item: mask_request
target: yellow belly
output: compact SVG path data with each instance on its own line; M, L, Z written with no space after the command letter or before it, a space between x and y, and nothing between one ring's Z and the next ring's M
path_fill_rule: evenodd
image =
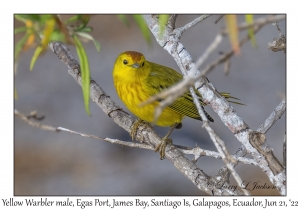
M122 83L115 83L115 86L118 94L120 98L129 110L135 115L139 118L143 120L152 123L154 120L154 115L156 106L157 108L158 102L155 102L151 104L141 107L139 107L140 104L145 101L150 97L148 94L146 94L141 85L137 83L126 84ZM183 117L184 116L180 114L167 107L162 111L162 112L155 124L159 126L171 126L182 121Z

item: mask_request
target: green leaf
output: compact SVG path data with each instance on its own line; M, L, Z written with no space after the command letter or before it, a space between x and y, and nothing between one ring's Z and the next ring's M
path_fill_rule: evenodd
M65 34L64 34L59 31L53 31L50 37L50 41L60 41L64 43L65 41L66 43L66 39Z
M77 52L80 62L81 69L82 83L82 87L84 102L86 111L89 116L90 114L89 106L90 88L90 71L88 59L87 55L84 48L83 48L82 44L76 35L73 35Z
M82 31L83 27L84 29L88 23L90 19L90 16L88 15L76 15L72 17L65 21L65 24L69 24L71 23L76 24L80 24L74 28L74 31ZM89 28L88 30L90 30Z
M30 71L32 71L35 63L37 59L43 50L43 47L42 46L38 46L35 51L30 63Z
M48 19L45 23L45 26L43 32L42 46L44 50L46 48L50 40L51 35L54 30L55 24L55 19L51 18L52 19Z
M86 26L88 23L90 19L90 17L88 16L84 18L81 16L80 19L82 21L84 21L75 29L79 31L86 27Z
M147 25L144 20L142 16L143 15L141 15L135 14L137 15L133 15L133 16L137 23L144 37L148 44L149 46L151 43L151 41L150 32L147 26Z
M99 53L100 51L100 43L96 40L89 34L81 32L76 32L76 35L78 35L86 39L91 40L93 41L96 48Z
M91 27L87 27L83 28L74 30L75 32L79 31L77 32L92 32L93 30L93 28Z
M117 15L118 18L124 23L125 23L126 26L129 27L129 22L126 16L122 14Z
M30 35L29 33L26 33L18 43L16 44L15 49L15 59L16 61L25 43Z
M79 15L75 15L71 17L65 21L65 24L67 24L77 21L79 19Z
M14 15L15 18L21 22L26 22L26 20L20 15Z
M18 98L18 94L16 88L14 86L14 99L17 100Z
M34 14L23 14L21 15L16 15L21 19L30 20L35 21L39 21L40 19L40 15Z
M53 19L53 15L49 15L43 14L44 15L40 15L40 21L39 22L43 24L48 21L48 20Z
M27 29L27 27L25 26L21 27L19 27L14 29L14 34L19 34L17 33L25 32Z
M162 38L162 36L165 30L166 25L168 21L170 15L160 14L159 17L160 35L159 33L160 38Z
M256 41L253 29L253 27L250 27L248 30L248 34L251 40L252 46L255 48L257 48ZM253 19L253 15L249 14L246 14L245 17L245 19L248 24L252 24L254 20Z

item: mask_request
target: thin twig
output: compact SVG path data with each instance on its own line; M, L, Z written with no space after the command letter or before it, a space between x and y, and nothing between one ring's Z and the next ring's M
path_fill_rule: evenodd
M78 135L85 137L92 138L105 141L114 144L118 144L122 146L126 146L136 148L146 149L151 150L155 150L155 148L151 145L149 145L141 143L127 142L116 139L106 138L100 137L93 135L86 134L71 130L66 128L60 127L55 127L39 123L29 119L31 117L29 117L15 109L14 112L15 115L19 117L27 123L32 126L35 127L45 130L59 132L59 131L63 131Z
M284 136L283 149L283 166L286 167L286 132Z
M195 71L201 67L204 62L209 56L219 45L223 39L223 36L221 34L217 34L217 35L214 40L207 48L204 52L199 58L195 64L195 66L187 73L190 75L195 75Z
M190 87L190 92L193 98L193 101L196 106L197 110L203 121L203 126L209 134L211 139L216 147L222 158L222 159L236 181L244 193L246 195L250 195L248 191L249 190L247 190L241 186L242 182L242 180L235 170L231 162L235 163L235 162L231 157L226 147L224 142L218 137L214 131L210 126L208 122L208 120L200 103L198 97L195 92L193 88L194 87ZM186 70L183 66L181 62L179 62L179 67L183 74L183 75L187 75L187 71ZM178 53L174 51L173 54L174 58L180 60Z
M180 39L180 38L184 32L188 30L190 28L196 25L201 22L207 18L211 16L212 15L201 15L201 16L195 19L191 22L187 24L182 27L177 29L174 31L177 35L178 38Z
M276 22L272 24L276 26L278 31L279 31L279 39L275 37L272 42L269 42L268 45L268 49L271 49L273 52L282 51L285 53L286 53L286 38L284 34L282 34L277 21Z
M224 15L220 15L215 22L216 25L219 21Z
M140 106L144 106L148 104L152 103L158 100L159 99L166 99L156 108L158 109L156 115L161 113L164 108L169 105L173 103L178 97L182 95L186 92L188 91L188 86L190 86L194 84L194 80L192 76L188 75L193 75L195 71L199 68L208 57L217 47L221 42L222 41L222 37L219 33L215 38L214 40L208 47L205 51L202 56L200 56L196 62L195 66L189 71L187 76L183 80L172 87L161 92L156 95L153 96L148 99L140 104ZM206 73L200 73L203 77ZM176 93L177 94L172 94L172 93ZM191 78L189 79L186 78Z
M94 135L86 134L71 130L66 128L60 127L55 127L35 122L35 121L30 120L31 116L31 115L37 115L37 111L34 111L34 114L32 112L28 115L26 115L22 113L15 109L14 114L19 117L31 126L39 128L43 130L52 131L56 132L63 131L78 135L85 137L92 138L108 142L114 144L118 144L122 146L126 146L134 148L138 148L152 150L154 151L155 149L153 146L141 143L127 142L121 140L108 138L100 137ZM194 149L183 146L179 145L172 144L185 154L191 154L195 156L199 155L213 157L217 159L221 159L221 156L217 152L201 149L200 147L192 148ZM239 162L246 164L256 165L256 164L253 160L246 158L239 158L231 157L234 159Z
M175 85L167 89L166 89L144 101L140 106L144 106L152 103L158 100L159 100L163 99L168 101L163 103L161 102L159 107L158 105L156 109L162 109L171 104L179 97L185 93L188 89L188 86L190 86L194 85L196 81L208 74L211 71L218 65L224 62L234 55L234 50L232 49L215 60L202 69L200 74L196 75L195 74L195 72L203 62L205 60L206 54L209 55L214 49L214 47L217 47L219 41L221 41L220 36L222 37L221 34L218 34L215 39L213 43L209 46L205 52L205 56L201 56L197 61L193 69L190 70L188 76L186 76L183 80L179 82ZM241 46L246 43L250 38L249 34L239 42L239 46ZM259 25L253 29L254 33L256 33L265 25ZM162 105L165 107L160 106Z
M183 153L187 155L192 155L194 156L194 160L192 161L198 161L196 160L203 156L212 157L218 159L222 159L220 153L213 151L203 149L199 147L191 148L185 147L184 149L182 146L173 144L173 146L175 146ZM231 159L232 159L237 162L241 162L242 163L251 165L258 166L258 163L253 159L246 158L242 157L237 157L233 155L231 155Z
M265 121L257 130L257 131L265 134L272 126L285 112L286 110L286 102L284 98L281 102L270 115Z
M19 117L23 120L30 125L34 127L39 128L43 130L53 131L57 132L60 131L56 128L52 126L46 125L36 122L32 120L30 120L30 116L27 116L19 112L18 110L14 109L14 114Z
M262 25L263 26L267 24L282 20L286 18L286 15L271 15L273 16L262 17L257 19L253 22L251 23L245 22L241 24L238 25L238 28L241 32L241 30L245 30L254 26L258 26ZM222 34L228 34L228 29L226 28L221 31Z
M100 137L93 135L86 134L75 131L61 127L59 127L56 129L63 131L64 131L78 135L85 137L92 138L105 141L114 144L118 144L122 146L126 146L134 148L138 148L151 150L155 150L155 148L151 145L144 144L142 143L128 142L116 139L106 138Z
M234 51L233 49L228 52L224 54L214 61L206 66L204 69L202 69L200 74L193 76L191 76L193 71L194 73L198 68L197 63L201 65L203 62L203 56L201 56L195 65L195 67L191 70L190 70L188 75L182 80L173 86L164 90L148 99L140 104L140 106L144 106L152 103L158 100L162 100L156 108L157 109L157 113L155 114L161 113L163 109L169 105L170 105L179 97L185 93L188 89L188 87L194 85L194 83L202 77L203 77L211 71L218 65L224 62L234 55ZM245 38L240 41L239 46L241 46L249 40L250 38L251 37L247 36ZM215 39L214 43L219 41L219 35L217 35ZM258 31L262 26L261 27L254 29L254 33L257 33ZM210 44L210 49L213 49ZM158 116L156 115L156 117L160 117ZM208 49L207 52L205 53L208 53Z
M231 61L232 60L228 59L224 62L224 71L225 75L228 75L230 70L230 65Z
M256 130L257 132L266 133L285 112L286 108L286 103L284 98L281 102L270 115L258 129ZM232 155L236 158L245 156L248 153L244 145L242 146ZM224 174L224 172L226 169L226 165L225 165L218 171L222 171ZM284 157L283 165L285 166L285 159ZM239 163L237 163L233 165L235 166ZM229 173L228 169L227 172L228 173ZM285 142L284 145L282 146L285 146ZM284 152L286 151L284 150L283 150ZM285 158L285 155L284 156Z

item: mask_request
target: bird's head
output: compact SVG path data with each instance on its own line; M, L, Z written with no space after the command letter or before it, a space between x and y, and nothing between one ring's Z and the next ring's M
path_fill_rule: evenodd
M146 64L147 63L143 54L133 51L128 51L121 53L117 58L115 62L113 74L118 76L122 75L127 77L134 76L141 76L145 75L146 76L149 72L147 71Z

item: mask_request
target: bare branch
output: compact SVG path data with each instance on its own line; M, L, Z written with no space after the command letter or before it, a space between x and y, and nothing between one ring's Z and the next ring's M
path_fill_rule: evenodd
M283 150L283 166L286 167L286 134L284 135Z
M108 138L100 137L93 135L86 134L71 130L66 128L60 127L55 127L35 122L31 120L30 119L32 115L34 116L38 115L36 111L32 112L28 115L27 116L24 114L15 109L14 114L31 126L39 128L45 130L52 131L56 132L63 131L78 135L85 137L92 138L105 141L114 144L118 144L122 146L126 146L134 148L138 148L152 150L154 151L155 149L153 146L141 143L127 142L121 140ZM172 144L175 146L182 152L185 154L193 154L194 156L198 156L197 155L213 157L217 159L221 159L221 156L216 152L202 149L199 147L193 148L195 149L185 147L180 145L176 145ZM256 165L256 164L253 160L246 158L241 158L235 159L235 157L231 157L234 159L239 162L246 164Z
M174 33L176 33L178 38L180 39L180 38L184 32L188 30L190 28L196 25L204 20L210 16L212 15L201 15L201 16L195 19L191 22L182 27L175 30L174 29Z
M166 158L183 174L191 181L201 190L211 195L213 191L215 195L243 195L239 190L223 188L221 189L217 187L218 180L211 177L207 175L194 163L182 155L182 153L173 146L167 144L166 151ZM129 114L125 112L111 100L111 99L93 79L91 79L90 86L90 98L110 117L120 126L126 130L127 132L131 132L131 127L135 121ZM69 67L68 73L76 80L79 85L81 85L80 67L78 63L68 48L59 42L52 42L48 44L52 51ZM137 133L136 137L139 141L147 143L155 148L161 142L161 138L156 134L150 126L138 126Z
M127 142L121 140L108 138L98 137L94 135L91 135L82 133L65 128L61 127L55 127L43 124L30 120L32 113L29 114L29 116L27 116L24 114L15 109L14 112L15 115L19 117L31 126L39 128L45 130L59 132L59 131L63 131L78 135L85 137L92 138L105 141L114 144L118 144L122 146L126 146L131 147L145 149L152 150L156 149L153 146L141 143ZM34 111L35 114L33 115L36 115L36 111Z
M278 24L277 20L274 24L277 28L277 29L279 32L279 39L275 38L274 37L273 41L268 43L268 48L272 50L273 52L282 51L285 53L286 53L286 39L285 35L282 34L280 29L278 25Z
M45 130L58 132L59 130L56 128L52 126L46 125L30 120L30 116L27 116L19 112L18 110L14 109L14 114L19 117L24 121L30 125L34 127L39 128Z
M224 64L224 71L225 75L228 75L229 74L231 62L230 59L227 59Z
M266 120L257 130L257 132L266 133L277 120L282 116L286 109L286 103L284 98L281 102L270 115ZM237 158L245 156L248 153L245 147L243 146L241 146L235 153L234 155L233 153L234 158ZM283 156L284 158L283 165L285 168L285 156L286 158L285 149L285 142L286 138L284 138L283 151L284 155ZM220 170L224 174L227 168L225 164ZM238 163L235 163L234 166L235 167ZM227 172L228 173L229 173L228 169ZM268 152L263 152L266 153Z
M257 130L257 131L265 134L273 125L285 112L286 110L286 102L284 98L281 102L275 109L271 114L265 121Z
M242 180L235 170L233 165L237 163L234 159L232 159L226 147L224 142L216 135L214 131L208 124L209 123L204 123L204 126L209 134L211 139L214 143L224 162L226 166L227 167L238 184L240 188L241 188L245 195L250 195L250 194L246 189L241 186L242 182Z
M261 169L265 172L269 179L277 188L282 195L286 195L286 188L285 183L286 177L284 169L272 153L269 146L265 141L259 142L259 141L264 139L258 133L250 129L246 123L237 114L230 104L216 91L212 85L206 83L204 78L200 77L198 81L195 83L195 87L199 92L202 95L204 103L209 104L218 115L225 125L233 132L235 136L246 148L258 163ZM148 15L144 15L144 18L149 28L158 42L175 60L179 66L182 65L187 69L192 69L195 65L191 56L185 49L183 45L170 29L165 31L163 39L159 38L158 30L159 26L156 20ZM263 26L262 24L254 26L254 30L258 30ZM176 59L176 54L179 54L180 60ZM196 75L200 75L200 71L196 71ZM175 46L176 53L172 50ZM265 151L268 151L263 155L261 153ZM272 169L268 166L272 164ZM167 42L163 40L169 40Z
M193 98L193 101L197 108L198 112L201 117L203 121L203 126L209 134L211 139L216 147L222 158L222 159L241 189L244 193L246 195L250 195L248 191L244 188L241 186L242 182L242 180L237 173L231 163L232 161L235 165L235 162L231 157L226 147L224 142L218 137L214 131L210 126L208 122L208 120L200 103L197 95L192 87L189 88L191 94ZM181 62L179 62L179 67L183 74L183 75L187 75L187 73ZM173 54L174 58L180 60L179 56L177 52L173 52Z
M269 15L271 16L267 16L256 19L254 22L249 24L250 23L245 22L239 25L238 28L240 30L244 30L254 26L263 26L267 24L282 20L286 18L286 15ZM220 32L223 34L228 34L228 33L227 29L225 29Z
M153 146L141 143L127 142L121 140L108 138L98 137L94 135L91 135L78 132L68 129L61 127L56 128L61 131L65 131L74 134L79 135L85 137L92 138L105 141L114 144L118 144L122 146L126 146L136 148L146 149L150 150L154 150L155 148Z
M199 58L196 63L194 68L189 71L190 76L191 75L194 75L196 70L197 69L201 67L204 62L209 56L219 45L223 39L223 36L221 34L217 34L217 35L214 40ZM208 73L202 73L204 74L203 76Z
M158 100L162 99L167 100L163 103L161 102L157 109L162 109L171 104L179 97L185 93L188 89L186 87L194 85L196 81L208 74L211 71L218 65L222 63L227 61L228 59L234 55L234 50L232 49L215 60L202 69L200 74L195 73L209 55L219 44L222 40L222 35L218 34L215 39L212 43L206 50L204 54L198 59L196 63L191 70L190 69L188 75L183 80L179 82L175 85L151 97L140 105L144 106ZM240 41L238 46L241 46L251 39L248 35ZM256 33L265 25L261 25L254 28L254 33Z
M155 118L158 118L163 109L167 106L171 104L180 96L187 92L189 86L193 85L196 80L192 77L186 76L185 79L178 83L172 87L165 90L151 97L142 103L141 102L140 106L144 106L148 104L150 104L158 100L165 99L163 102L161 102L157 108L155 115ZM200 56L196 63L194 68L188 72L190 75L199 68L208 57L217 47L221 42L222 41L222 37L219 33L215 38L215 39L209 46L205 51L202 56ZM198 77L203 76L206 74L201 72L202 73Z
M224 15L220 15L215 22L216 25L219 21Z
M222 159L220 153L213 151L203 149L199 147L191 148L183 147L179 145L176 145L172 144L175 146L183 153L187 155L194 155L194 160L192 161L196 161L200 158L204 156L211 157L218 159ZM232 162L238 162L251 165L258 166L257 162L255 160L247 158L242 157L238 157L234 155L231 155L231 159L235 160Z

